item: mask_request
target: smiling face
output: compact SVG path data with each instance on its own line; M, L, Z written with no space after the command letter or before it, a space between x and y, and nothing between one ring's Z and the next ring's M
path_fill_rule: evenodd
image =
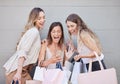
M77 34L78 28L77 29L77 24L71 21L68 21L66 22L68 30L71 35L73 34Z
M57 44L59 44L57 45L61 47L62 46L64 42L64 38L63 27L61 23L59 22L54 22L50 25L47 37L48 43L48 45L52 44L53 42Z
M45 14L42 10L40 13L39 11L39 15L35 23L35 25L38 29L43 28L45 21Z
M62 31L60 26L56 26L52 29L51 34L52 42L58 44L62 36Z

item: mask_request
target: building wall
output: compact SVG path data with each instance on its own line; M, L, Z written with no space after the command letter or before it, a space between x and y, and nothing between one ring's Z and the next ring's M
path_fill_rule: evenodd
M68 15L72 13L76 13L84 20L88 27L89 27L97 34L100 39L101 43L103 47L103 52L105 56L105 62L108 68L114 67L115 68L117 72L117 76L120 83L120 66L119 62L120 56L119 50L120 50L119 44L120 46L120 37L119 39L120 33L120 0L58 0L60 1L56 0L0 0L0 84L5 84L4 70L2 67L3 65L9 58L14 53L16 45L17 42L20 37L22 31L23 31L25 23L26 24L29 13L33 7L39 7L43 8L46 14L46 22L44 28L41 33L41 35L42 39L46 38L46 36L48 29L50 25L53 21L61 21L64 27L65 36L66 40L68 38L68 34L67 29L65 24L65 20Z

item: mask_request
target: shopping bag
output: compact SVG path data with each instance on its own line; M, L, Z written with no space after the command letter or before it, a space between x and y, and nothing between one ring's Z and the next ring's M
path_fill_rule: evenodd
M69 62L70 61L65 61L65 66L68 70L72 71L73 69L73 63Z
M44 79L45 80L41 82L44 82L41 84L63 84L62 81L63 83L64 77L64 72L62 70L58 69L47 69L45 72Z
M68 84L68 83L70 79L71 73L70 69L69 71L66 67L63 67L64 76L64 80L62 84Z
M77 80L79 73L83 73L87 72L86 64L84 64L81 58L80 62L75 62L73 69L72 75L71 76L71 80L70 80L72 84L78 84L78 78Z
M34 76L33 79L34 80L44 81L44 74L46 69L43 67L41 67L37 66L35 70Z
M42 82L37 80L26 80L26 84L42 84Z
M92 61L90 62L89 67L89 71L87 73L83 73L79 74L78 79L78 84L118 84L117 79L115 68L105 69L104 69L102 64L96 52L93 53L95 53L95 57L96 56L101 68L101 70L92 72L91 73Z

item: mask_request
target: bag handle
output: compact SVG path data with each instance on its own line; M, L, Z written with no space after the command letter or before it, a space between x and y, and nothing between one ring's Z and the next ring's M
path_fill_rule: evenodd
M99 63L101 70L104 70L103 66L99 57L97 53L94 51L94 53ZM91 72L92 70L92 58L89 63L89 67L88 72Z

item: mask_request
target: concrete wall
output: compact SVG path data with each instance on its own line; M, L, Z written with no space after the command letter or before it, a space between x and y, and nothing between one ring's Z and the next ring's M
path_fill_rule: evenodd
M46 37L46 34L50 24L54 21L61 21L64 27L64 31L67 32L65 21L66 17L71 13L77 13L86 23L92 30L96 32L101 41L103 48L103 52L105 55L105 62L108 68L114 67L116 70L119 83L120 83L120 66L119 62L120 56L119 50L120 50L119 44L120 45L120 0L0 0L0 84L5 84L4 70L2 67L3 65L13 53L14 53L17 41L19 38L23 30L24 26L26 23L29 13L33 7L39 7L43 8L46 14L46 21L45 26L43 30L41 35L42 39ZM68 33L65 33L65 37L67 38L68 37Z

